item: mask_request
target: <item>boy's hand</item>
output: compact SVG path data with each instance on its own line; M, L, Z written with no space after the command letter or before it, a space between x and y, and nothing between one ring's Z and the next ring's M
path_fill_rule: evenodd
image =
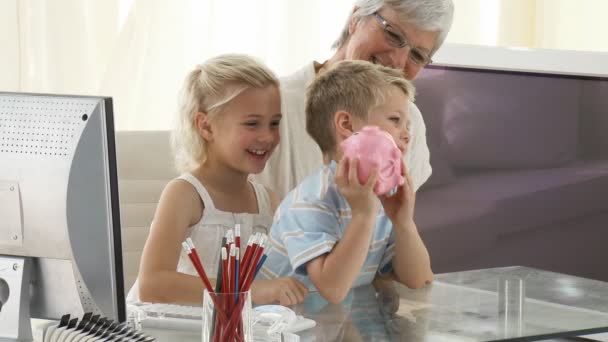
M357 172L357 166L358 162L357 158L350 160L344 156L340 161L337 166L335 177L336 184L339 190L346 199L351 208L352 215L358 214L369 215L374 218L378 210L378 201L373 189L378 177L378 171L375 167L371 172L366 184L360 184Z
M253 300L256 304L266 304L279 302L282 306L290 306L303 302L308 293L307 287L299 281L290 277L284 277L280 278L267 280L258 280L254 281L251 288Z
M413 189L411 178L403 161L402 162L402 174L405 179L404 184L398 187L396 193L389 197L385 195L379 196L385 212L388 218L390 219L394 226L403 225L407 225L413 222L415 199L415 193Z

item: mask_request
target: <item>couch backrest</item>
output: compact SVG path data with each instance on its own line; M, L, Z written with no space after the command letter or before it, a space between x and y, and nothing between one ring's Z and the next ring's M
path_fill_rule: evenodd
M435 177L449 177L454 170L487 169L512 169L553 167L571 162L599 146L608 146L608 136L605 132L608 127L607 113L608 109L608 79L522 73L443 67L429 67L416 79L417 95L416 102L422 112L427 128L427 135ZM430 183L438 183L432 176Z
M608 157L608 78L601 80L589 80L584 83L581 102L582 110L582 117L580 123L580 130L581 146L583 149L583 154L590 157L595 157L604 158Z
M117 163L119 182L119 190L122 232L123 262L126 290L130 289L137 276L143 246L148 235L151 222L161 193L168 181L178 175L173 166L173 159L169 143L169 131L117 131L116 136Z

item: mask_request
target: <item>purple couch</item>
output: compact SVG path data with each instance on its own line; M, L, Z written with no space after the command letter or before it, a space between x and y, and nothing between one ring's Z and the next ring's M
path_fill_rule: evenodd
M608 149L608 79L506 72L446 67L428 67L415 81L418 93L416 102L424 116L433 169L431 179L419 190L415 217L422 236L429 249L435 273L469 269L513 265L522 265L608 281Z

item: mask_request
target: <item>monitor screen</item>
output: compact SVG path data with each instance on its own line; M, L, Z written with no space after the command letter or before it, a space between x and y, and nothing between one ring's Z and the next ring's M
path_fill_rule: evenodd
M85 312L93 312L121 322L126 320L120 232L120 222L112 105L112 98L100 97L13 93L0 93L0 218L0 277L10 284L10 278L6 273L15 257L26 259L31 266L27 274L31 294L29 307L31 318L56 319L67 313L79 316ZM0 281L0 287L4 287L0 308L0 323L11 302L11 294L18 293Z

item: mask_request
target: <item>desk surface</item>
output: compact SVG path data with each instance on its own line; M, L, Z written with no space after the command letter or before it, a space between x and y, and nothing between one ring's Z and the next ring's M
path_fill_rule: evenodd
M341 305L328 304L318 293L311 293L305 302L293 308L296 312L317 322L317 327L300 333L301 341L468 341L535 341L608 332L608 283L523 267L509 267L451 273L437 275L435 281L424 289L412 290L391 281L353 289ZM183 332L168 332L146 331L160 340L200 341L200 335Z

